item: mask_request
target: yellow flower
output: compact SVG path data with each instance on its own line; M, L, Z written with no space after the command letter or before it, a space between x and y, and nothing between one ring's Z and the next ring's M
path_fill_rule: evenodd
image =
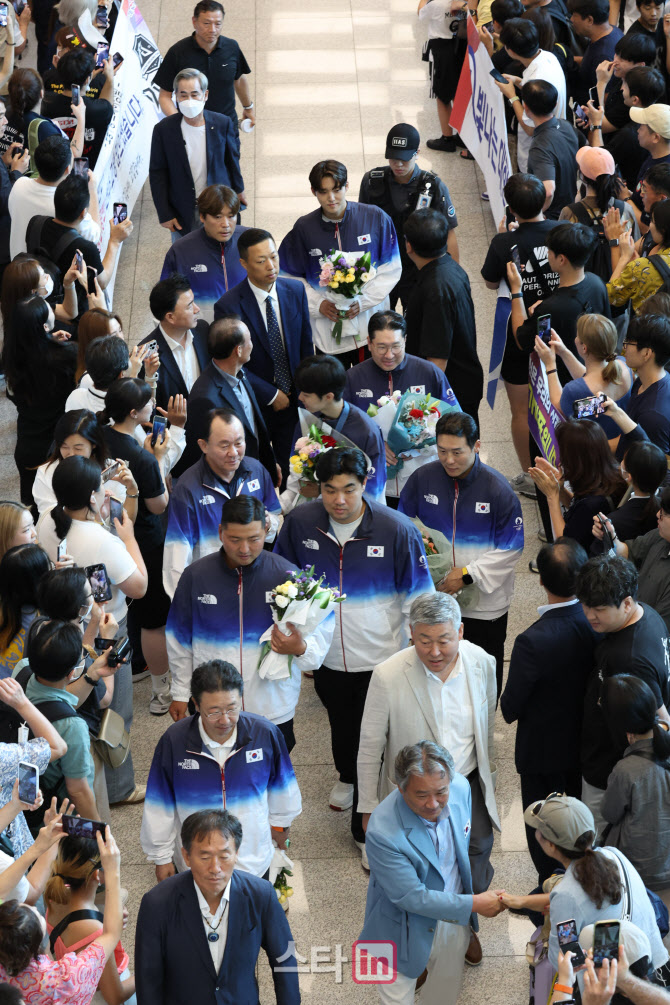
M351 269L347 274L346 278L348 282L351 282L355 280L355 272Z
M344 275L342 271L341 270L337 270L334 274L333 278L337 281L342 281L344 277Z
M340 286L339 282L335 281L331 281L328 285L333 289L336 289Z
M309 460L309 456L307 453L301 452L299 455L299 460L303 462L303 463Z
M303 465L300 459L297 455L293 455L290 459L290 463L291 469L294 474L301 475L303 472Z

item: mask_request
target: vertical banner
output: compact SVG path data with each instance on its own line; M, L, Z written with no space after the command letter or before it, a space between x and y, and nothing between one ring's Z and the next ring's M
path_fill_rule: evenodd
M529 365L529 395L528 420L530 433L542 455L548 462L555 466L559 464L559 453L556 435L556 427L564 419L551 403L545 369L537 353L533 352L530 356Z
M115 76L114 111L95 169L101 228L101 239L103 250L108 240L110 222L114 202L127 203L129 216L148 175L152 131L162 114L158 104L158 88L153 83L153 78L161 62L161 54L134 0L122 0L110 48L110 55L118 52L125 58ZM105 290L111 307L114 279Z
M511 314L511 305L510 292L506 282L502 279L498 289L490 357L486 396L489 406L493 411L506 344L509 319Z
M490 73L493 65L486 49L481 43L472 17L468 14L467 25L467 57L463 64L450 121L483 172L495 223L498 225L505 212L503 188L511 172L503 96Z

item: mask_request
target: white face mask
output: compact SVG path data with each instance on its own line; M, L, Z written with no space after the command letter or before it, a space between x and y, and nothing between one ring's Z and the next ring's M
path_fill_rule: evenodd
M203 112L205 105L205 100L187 100L178 102L178 107L184 117L189 118L196 118Z
M48 273L44 273L40 286L38 288L39 293L44 299L48 299L52 294L54 286L53 278Z

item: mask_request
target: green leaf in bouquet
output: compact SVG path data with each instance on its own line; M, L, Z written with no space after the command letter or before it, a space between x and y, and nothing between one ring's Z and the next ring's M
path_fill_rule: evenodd
M271 650L271 645L269 641L267 641L262 644L258 661L257 666L257 671L259 669L264 659Z

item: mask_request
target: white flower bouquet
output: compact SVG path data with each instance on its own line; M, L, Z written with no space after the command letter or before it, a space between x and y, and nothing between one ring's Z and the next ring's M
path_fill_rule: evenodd
M320 259L321 272L319 278L319 287L325 287L329 292L329 298L338 308L338 319L331 333L339 346L341 341L343 324L350 306L347 302L356 298L361 292L365 284L376 276L376 270L371 261L370 251L364 253L333 251Z

